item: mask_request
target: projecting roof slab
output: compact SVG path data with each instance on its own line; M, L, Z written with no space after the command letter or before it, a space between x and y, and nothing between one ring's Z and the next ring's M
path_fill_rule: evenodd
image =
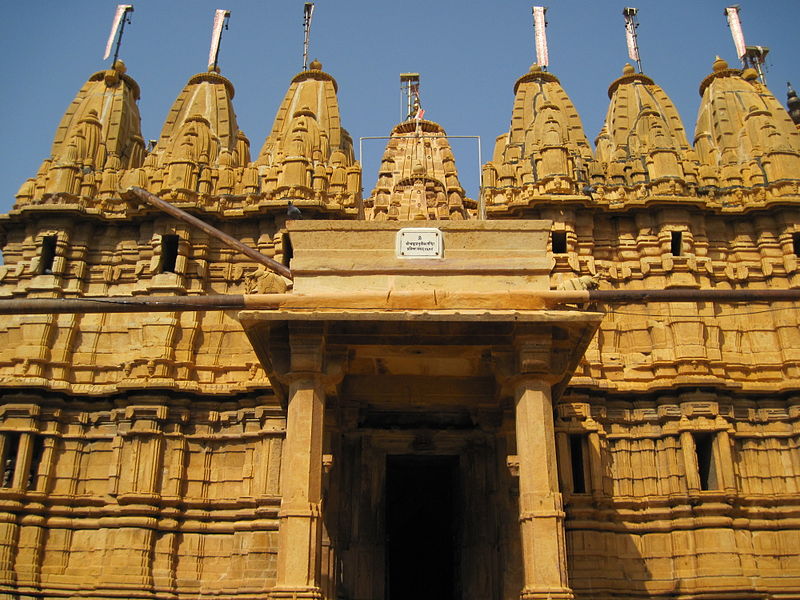
M550 221L380 222L312 221L290 223L286 245L293 253L294 292L306 298L304 308L240 311L239 318L277 392L284 396L291 378L293 340L299 336L318 338L330 380L353 390L353 380L360 378L390 386L414 378L441 377L451 381L493 381L494 397L509 395L508 382L523 374L550 381L556 395L565 387L602 318L600 313L575 310L532 310L522 304L516 308L514 292L548 290L552 257L547 251ZM428 301L433 297L443 298L465 292L475 294L476 305L455 309L413 308L415 292ZM426 248L429 244L432 258L403 258L403 242L415 238L415 231ZM359 294L373 299L372 305L359 308L346 307ZM530 364L520 359L522 345L537 358ZM397 296L404 297L404 305L398 307ZM309 300L320 297L318 306ZM335 375L329 367L335 363Z

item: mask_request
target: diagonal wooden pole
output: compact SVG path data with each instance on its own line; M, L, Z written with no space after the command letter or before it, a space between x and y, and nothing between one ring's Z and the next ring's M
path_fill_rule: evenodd
M131 187L126 191L142 201L174 217L203 231L233 249L238 251L272 271L290 280L294 279L288 267L262 254L254 249L196 217L182 210L139 187Z

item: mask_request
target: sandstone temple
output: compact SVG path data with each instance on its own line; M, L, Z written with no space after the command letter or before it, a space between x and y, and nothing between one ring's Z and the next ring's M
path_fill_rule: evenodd
M797 300L764 300L760 291L800 289L800 99L791 91L787 110L751 69L735 69L718 58L699 85L699 115L689 134L665 90L628 64L610 85L607 118L593 145L557 75L534 65L515 82L509 129L499 135L477 199L466 197L444 125L414 117L391 128L374 189L362 195L362 171L339 113L336 80L316 60L291 80L267 139L255 146L236 123L233 85L216 67L190 77L171 107L157 142L148 148L140 132L139 87L121 61L90 76L67 108L40 169L21 185L12 210L0 218L0 302L85 301L81 311L15 310L0 320L0 599L427 600L800 600L800 313ZM140 200L138 187L236 239L291 272L282 276L201 230ZM548 293L586 288L625 292L672 290L683 299L547 302ZM125 302L173 296L191 302L220 296L242 298L243 306L125 310ZM740 291L748 302L700 299L701 290ZM289 218L290 201L303 218Z

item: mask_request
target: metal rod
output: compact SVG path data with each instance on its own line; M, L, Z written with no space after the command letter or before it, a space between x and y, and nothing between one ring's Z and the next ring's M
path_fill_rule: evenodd
M274 272L288 279L293 279L290 269L284 265L264 255L198 218L182 210L139 187L131 187L127 191L134 195L140 200L153 206L175 218L183 221L201 230L220 241L229 247L243 254Z
M116 42L115 50L112 62L112 68L116 64L119 54L122 39L124 32L126 22L130 23L129 13L133 11L133 7L128 7L130 8L126 8L121 20L121 25Z
M478 195L478 216L479 220L486 220L486 209L483 191L482 162L482 153L480 136L477 136L478 164L478 178L479 182Z
M611 304L655 302L728 302L739 303L759 301L800 301L800 289L706 289L674 288L670 289L642 290L587 290L589 301Z
M638 35L637 30L639 25L636 16L638 12L638 8L628 7L624 7L623 14L626 25L626 34L628 36L628 43L629 57L636 62L639 74L643 72L638 43Z
M303 71L308 70L308 57L309 51L311 22L312 22L314 7L314 2L306 2L304 6L304 40L303 63Z
M640 304L648 302L701 302L724 303L773 302L800 302L800 289L766 290L664 289L658 290L548 290L530 291L516 290L498 293L431 291L381 293L371 292L304 294L292 293L237 295L224 294L199 296L126 296L116 297L0 299L0 314L70 314L242 310L273 310L277 309L321 311L328 310L454 310L540 310L566 304Z
M73 299L69 298L23 299L0 300L0 314L75 314L153 312L192 311L242 309L245 305L241 295L208 295L202 296L100 297Z

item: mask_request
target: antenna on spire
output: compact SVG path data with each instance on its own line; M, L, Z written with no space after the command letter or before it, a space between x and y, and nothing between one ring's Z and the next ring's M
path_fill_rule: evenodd
M723 14L726 16L738 57L742 62L744 68L751 68L755 69L762 84L766 85L765 71L766 67L765 63L769 48L761 46L746 46L743 31L739 15L740 5L733 5L726 7Z
M421 108L420 93L420 73L400 73L401 93L406 104L405 111L405 115L401 115L402 120L409 121L413 119L420 120L424 117L424 109Z
M314 10L314 2L305 2L304 9L304 20L303 24L304 28L304 41L303 64L303 71L308 70L308 52L309 48L311 24Z
M642 74L642 66L639 53L637 29L639 25L636 16L638 12L638 8L629 7L625 7L622 14L625 20L626 38L629 58L636 62L638 70Z
M117 6L109 38L108 38L103 60L106 60L110 54L111 48L116 37L116 45L112 65L116 64L119 54L120 46L126 23L131 24L130 15L134 9L132 5L125 4L121 4Z
M535 41L537 62L546 72L549 61L546 32L547 22L545 18L547 7L539 6L533 6L532 8L534 29L535 33Z
M229 10L217 9L214 17L211 42L208 61L208 66L209 70L217 70L219 52L223 29L228 29L228 21L231 14Z

